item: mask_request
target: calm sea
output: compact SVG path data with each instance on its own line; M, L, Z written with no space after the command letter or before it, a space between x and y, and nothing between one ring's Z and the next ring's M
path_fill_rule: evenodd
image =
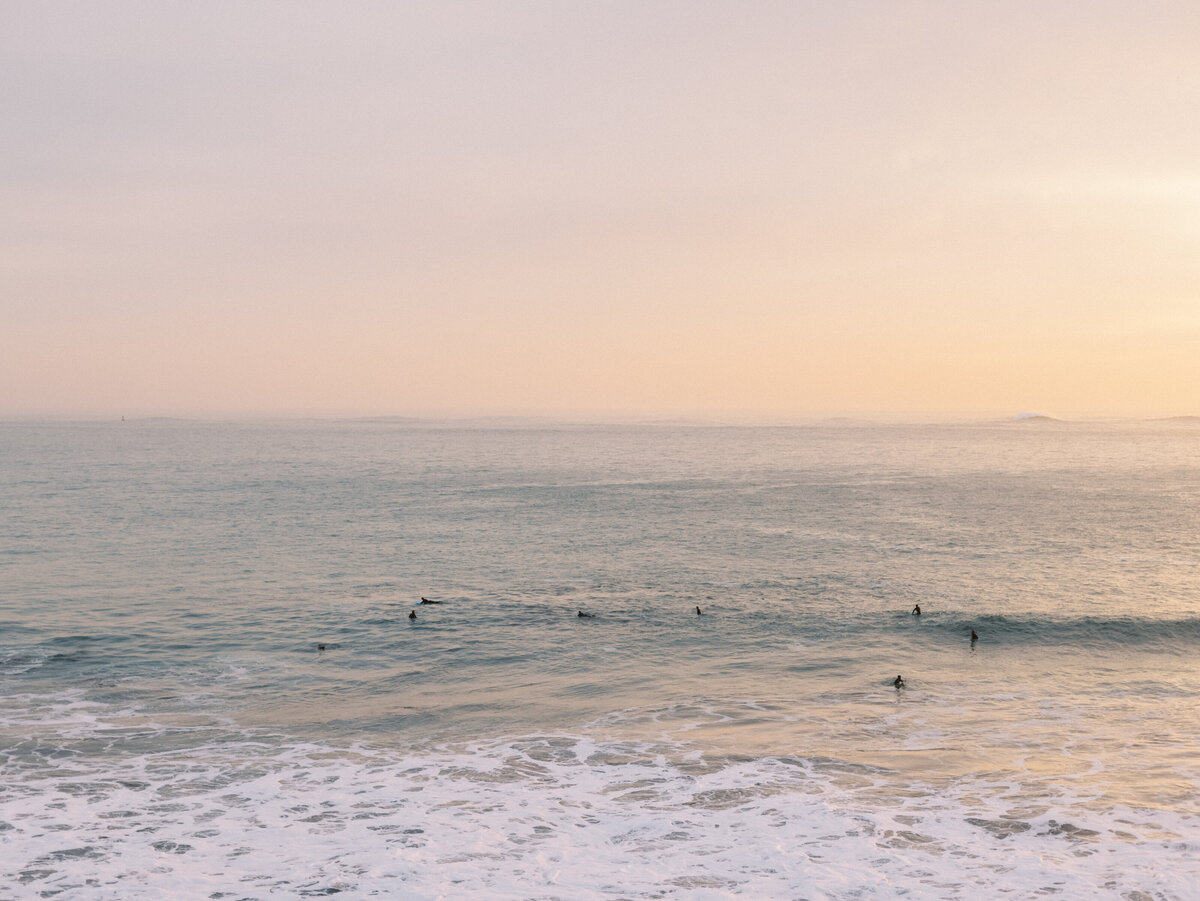
M231 423L132 420L125 423L0 422L0 898L142 899L330 896L418 899L619 899L1106 898L1136 900L1200 898L1200 423L1079 424L1038 421L932 426L685 427L672 425L476 427L390 421Z

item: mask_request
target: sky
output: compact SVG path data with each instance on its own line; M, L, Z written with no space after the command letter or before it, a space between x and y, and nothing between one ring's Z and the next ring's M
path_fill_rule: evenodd
M31 2L0 1L0 415L817 416L1006 416L1030 411L1065 417L1200 415L1200 3L1099 1L571 2Z

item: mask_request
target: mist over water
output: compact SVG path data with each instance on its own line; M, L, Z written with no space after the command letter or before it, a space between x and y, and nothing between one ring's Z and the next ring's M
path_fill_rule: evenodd
M156 898L175 883L196 887L185 898L326 894L427 898L979 897L981 891L1074 898L1185 898L1199 873L1200 669L1200 429L1191 423L1089 424L1030 422L952 426L675 427L671 426L453 427L387 422L230 423L0 423L0 830L8 897Z

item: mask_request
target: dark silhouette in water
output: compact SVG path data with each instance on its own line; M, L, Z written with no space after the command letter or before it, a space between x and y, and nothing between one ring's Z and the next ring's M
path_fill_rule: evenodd
M589 613L584 613L581 609L578 613L578 617L585 618L595 618L595 614Z
M411 610L408 617L410 620L414 620L418 618L417 617L415 610Z
M440 604L443 602L436 600L431 600L424 597L421 597L420 601L422 605L423 604Z
M324 651L326 647L324 644L320 643L317 646L318 651Z
M896 689L899 689L905 687L905 683L901 675L898 675L892 683Z
M917 616L921 615L921 610L919 604L914 606L912 611L912 615L917 615Z
M702 611L700 607L696 605L695 610L697 615L702 615Z
M970 642L973 644L979 639L975 631L972 628L970 635Z

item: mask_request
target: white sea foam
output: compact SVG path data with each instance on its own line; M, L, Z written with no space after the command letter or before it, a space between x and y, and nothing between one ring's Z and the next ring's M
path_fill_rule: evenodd
M31 671L44 665L50 656L44 649L32 646L16 646L0 650L0 676L8 676L17 675Z
M66 757L35 767L10 754L4 763L0 815L4 878L14 899L61 892L72 898L254 897L347 893L351 897L538 899L682 898L966 898L1050 894L1062 898L1186 898L1199 874L1196 815L1174 810L1095 809L1088 797L1054 786L1017 786L988 775L935 785L900 779L891 771L814 757L717 755L686 743L611 741L583 735L543 735L419 751L282 743L267 736L199 745L186 752ZM86 726L87 706L72 704L59 721L73 735Z

